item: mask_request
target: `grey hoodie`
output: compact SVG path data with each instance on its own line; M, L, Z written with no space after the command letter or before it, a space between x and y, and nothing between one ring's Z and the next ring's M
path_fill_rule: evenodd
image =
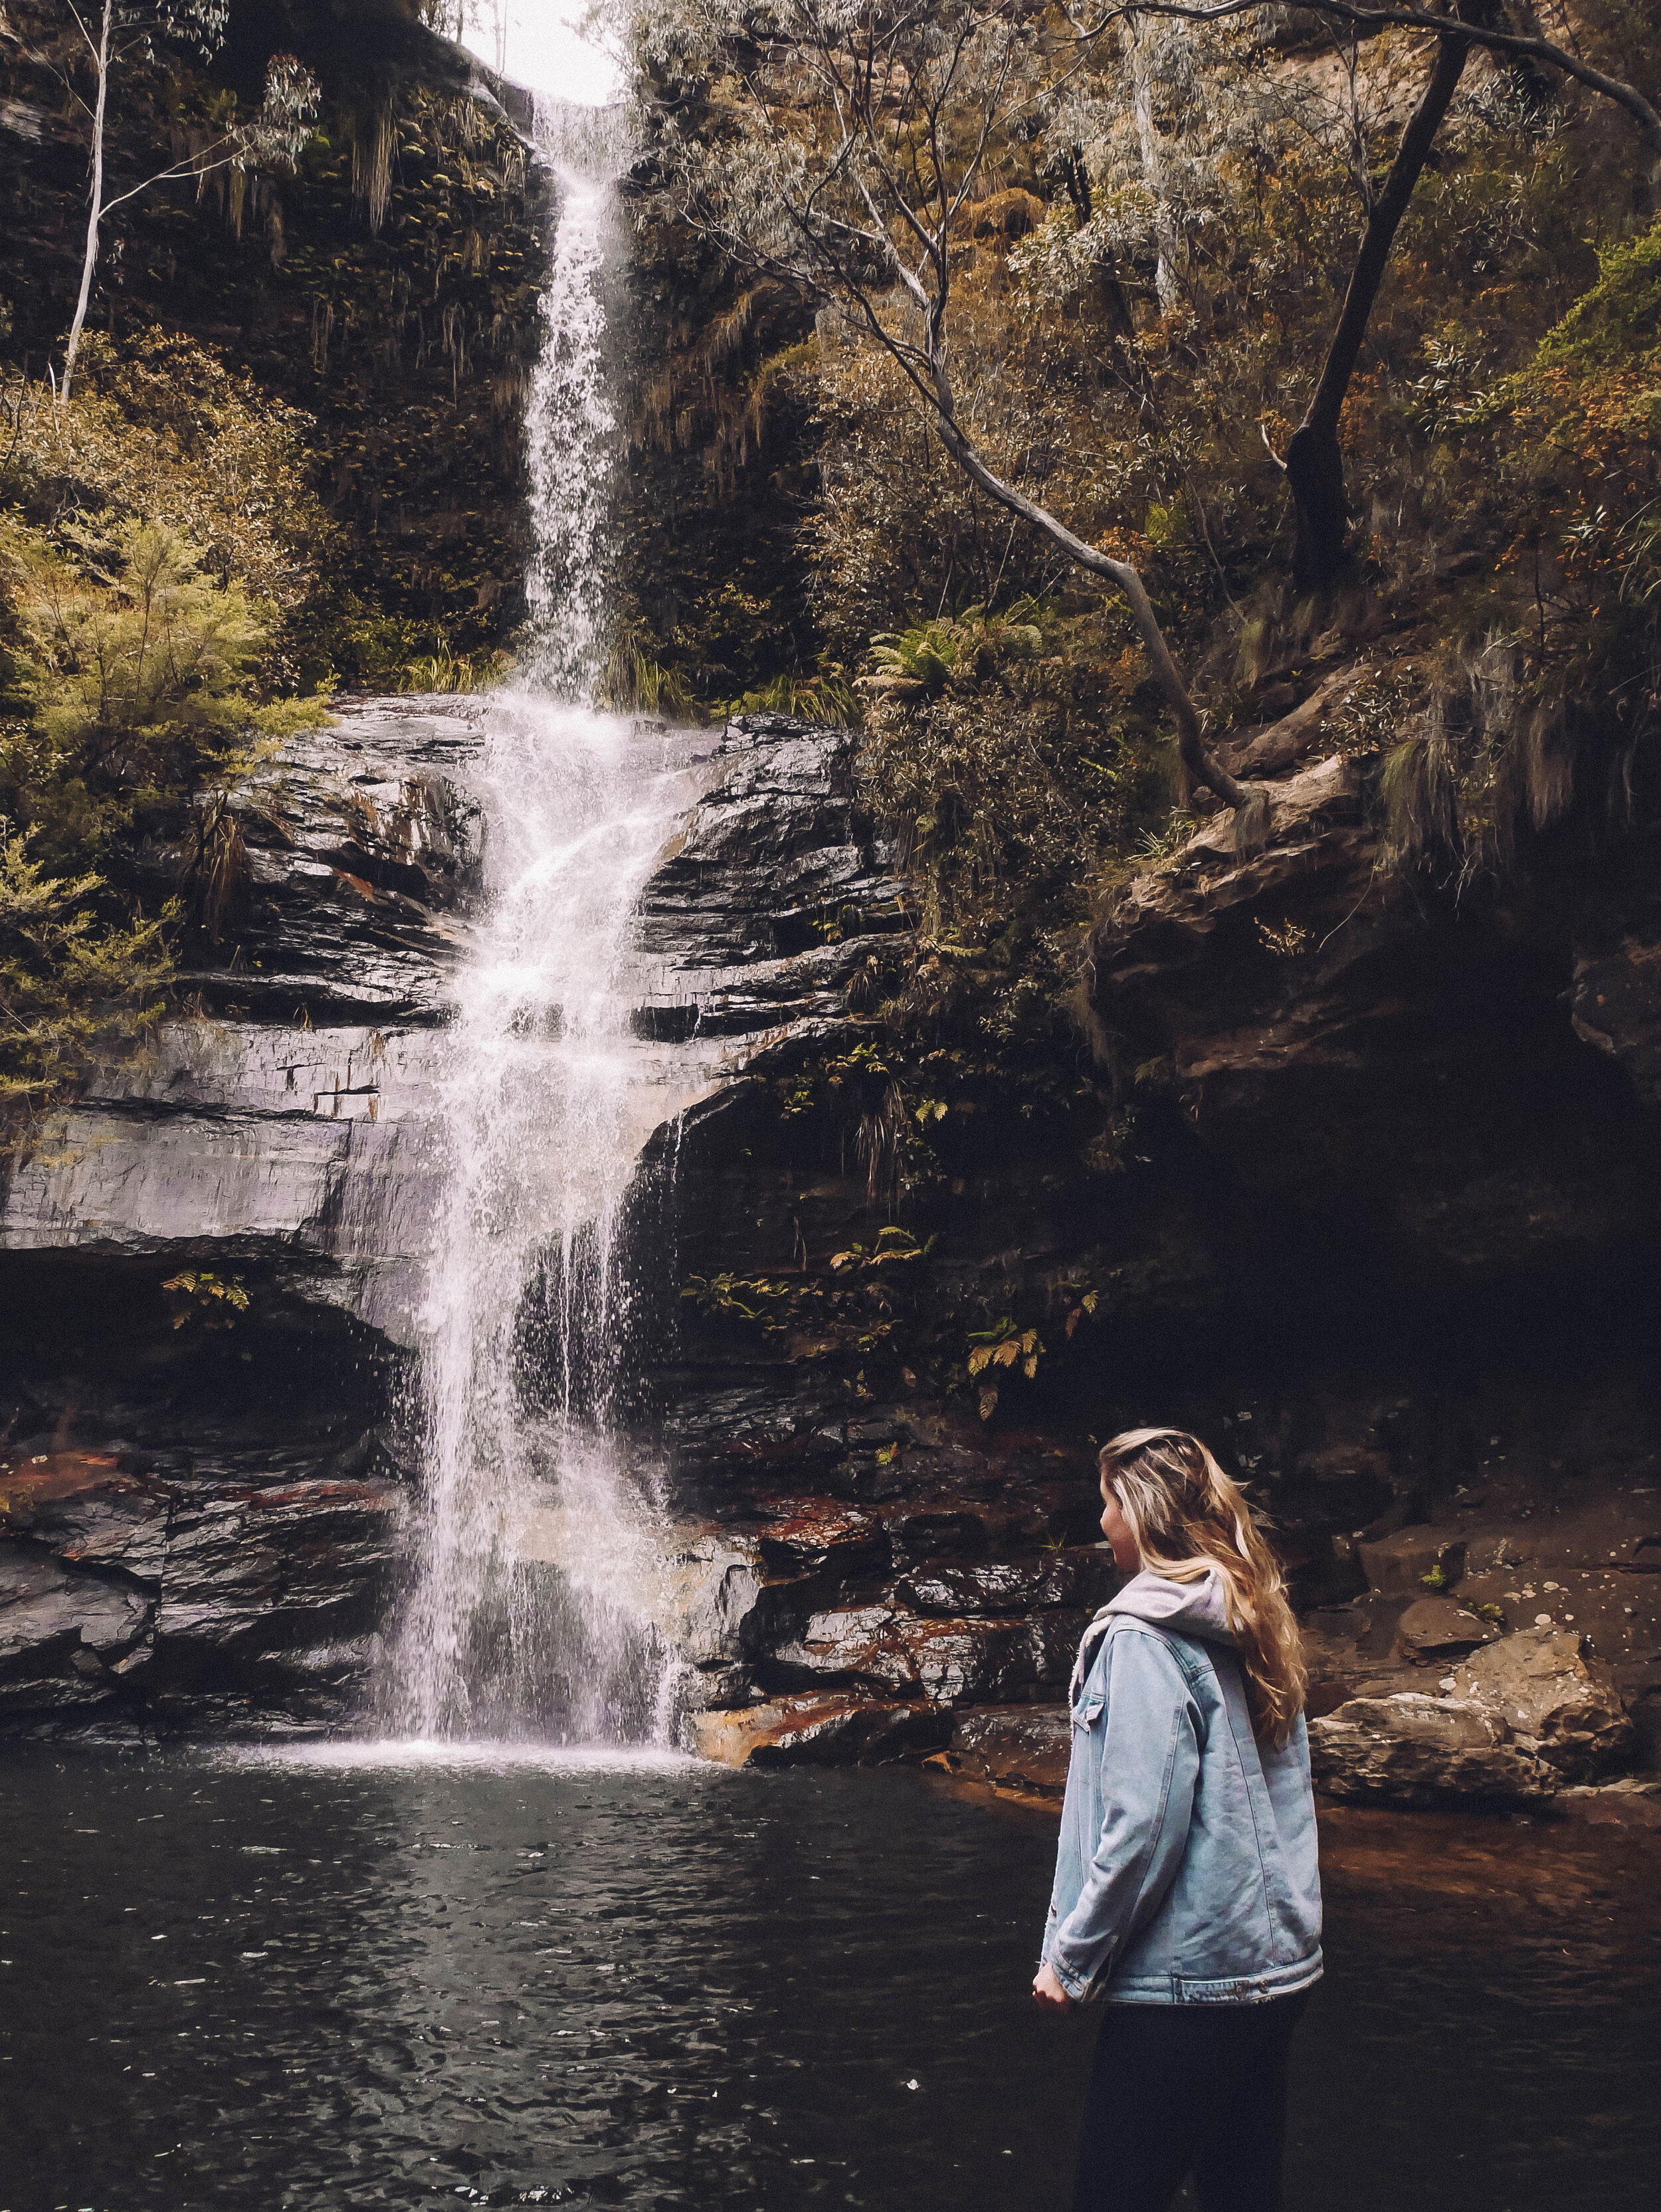
M1190 1583L1176 1583L1149 1569L1138 1572L1096 1613L1084 1633L1070 1686L1070 1697L1075 1698L1091 1667L1096 1649L1113 1615L1128 1614L1169 1632L1234 1646L1236 1638L1228 1621L1224 1583L1217 1570L1212 1566L1203 1577Z

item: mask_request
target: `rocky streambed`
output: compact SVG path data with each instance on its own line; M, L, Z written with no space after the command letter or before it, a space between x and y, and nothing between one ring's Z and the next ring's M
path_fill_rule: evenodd
M693 1744L729 1763L924 1758L1020 1795L1053 1791L1065 1762L1064 1686L1079 1631L1113 1583L1095 1536L1090 1438L1137 1418L1185 1419L1221 1444L1276 1525L1311 1641L1316 1763L1329 1793L1397 1803L1479 1802L1661 1820L1648 1782L1661 1711L1661 1466L1649 1340L1655 1219L1647 911L1639 878L1587 912L1436 911L1381 889L1362 772L1321 750L1321 694L1247 764L1283 783L1269 847L1243 860L1212 830L1123 892L1096 928L1089 975L1100 1053L1137 1099L1135 1143L1105 1164L1099 1139L1116 1104L1081 1050L1065 1115L965 1144L960 1167L896 1234L862 1141L894 1081L883 1000L932 961L894 854L860 804L848 734L760 715L711 738L706 795L657 862L640 907L636 1034L708 1048L702 1097L646 1146L631 1195L621 1396L633 1447L660 1471ZM0 1716L11 1729L308 1735L363 1724L408 1551L415 1458L400 1410L434 1207L432 1088L480 852L467 780L480 711L465 702L355 703L242 806L246 877L179 1013L138 1060L108 1070L9 1176L0 1229L0 1294L9 1347L0 1507ZM968 1330L1004 1315L1067 1347L985 1421L950 1376Z

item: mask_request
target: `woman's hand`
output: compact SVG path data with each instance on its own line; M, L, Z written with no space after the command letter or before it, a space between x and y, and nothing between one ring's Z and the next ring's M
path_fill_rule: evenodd
M1041 1966L1033 1983L1033 1993L1036 2002L1042 2009L1063 2013L1073 2009L1074 2001L1062 1985L1051 1966L1046 1962Z

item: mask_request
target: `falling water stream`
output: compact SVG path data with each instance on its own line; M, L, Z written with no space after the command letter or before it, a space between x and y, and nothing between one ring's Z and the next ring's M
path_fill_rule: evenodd
M615 1376L627 1316L618 1251L624 1200L642 1142L694 1094L697 1057L633 1036L633 915L653 860L700 788L693 736L599 710L593 703L605 638L605 576L615 430L606 295L618 263L617 137L603 117L578 130L550 111L538 133L556 183L559 215L528 422L535 550L528 581L530 641L519 681L489 702L474 784L486 821L483 898L457 981L456 1010L439 1085L443 1197L422 1313L415 1425L427 1482L415 1586L395 1638L388 1717L394 1733L435 1741L507 1736L608 1743L663 1741L671 1723L676 1667L660 1631L662 1541L648 1479L615 1440Z

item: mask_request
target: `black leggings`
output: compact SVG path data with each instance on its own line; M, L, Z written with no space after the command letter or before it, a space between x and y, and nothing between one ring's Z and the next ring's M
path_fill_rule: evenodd
M1203 2212L1280 2212L1288 2045L1306 1992L1253 2004L1109 2004L1094 2057L1081 2139L1074 2212L1163 2212L1189 2172L1196 2175Z

